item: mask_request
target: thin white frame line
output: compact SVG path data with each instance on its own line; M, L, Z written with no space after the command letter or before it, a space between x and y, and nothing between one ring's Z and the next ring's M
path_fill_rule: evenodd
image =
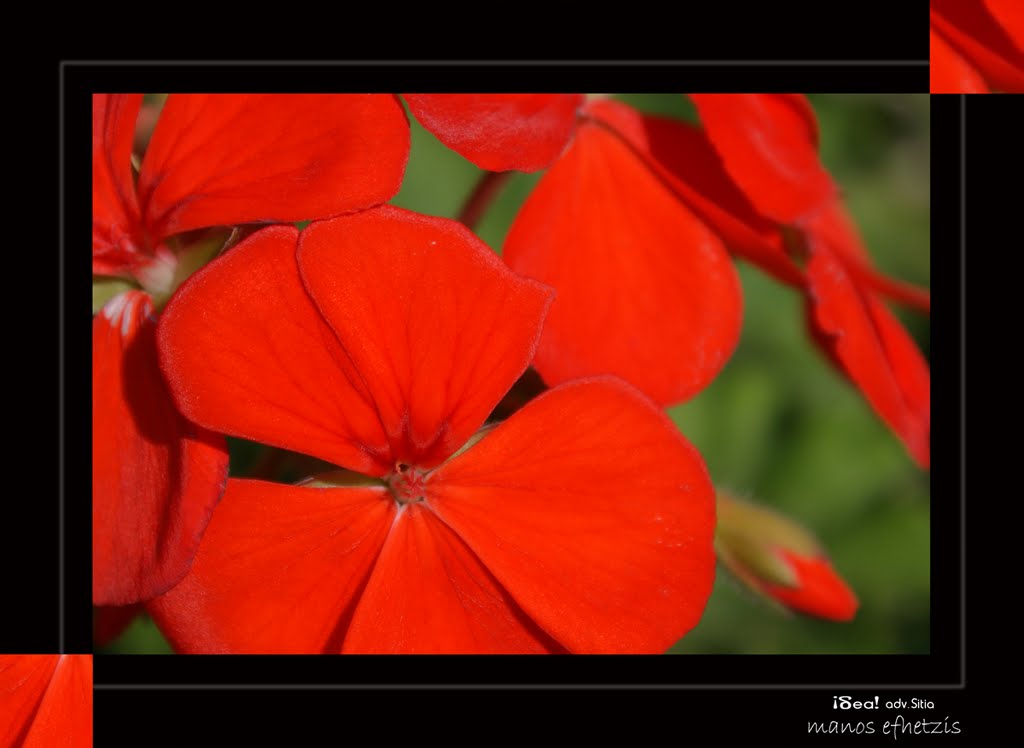
M966 270L966 94L960 94L961 155L961 174L960 281L961 306L960 311L960 376L961 380L960 405L960 463L961 567L961 681L966 688L967 675L966 634L966 460Z
M65 166L64 142L65 136L65 90L63 70L61 70L59 85L59 120L61 124L58 147L60 173L58 177L59 192L58 249L58 312L59 316L58 327L58 366L62 375L58 390L58 433L59 437L58 454L58 512L59 520L58 543L59 578L58 589L59 594L58 607L58 653L65 653L65 494L65 383L63 375L65 371L65 269L64 265L65 245L65 184L64 180Z
M964 688L966 684L966 596L965 491L965 436L961 428L961 677L959 683L939 684L728 684L409 684L140 684L94 683L94 690L360 690L424 689L547 690L571 689L580 690L621 689L628 690L682 690L791 689L820 690L824 688L842 687L854 690L886 688L895 689L926 688L941 690ZM113 64L87 61L62 61L59 66L59 120L61 127L58 149L60 171L59 178L58 283L59 297L59 370L64 373L64 258L65 238L64 223L65 211L64 188L64 75L66 66L82 64ZM58 390L60 444L58 448L59 522L59 620L59 654L65 654L64 547L65 522L64 509L65 480L64 475L64 381ZM965 159L966 142L965 125L965 96L961 95L961 298L965 301L965 202L966 198ZM961 418L965 419L965 337L961 331ZM822 64L870 64L875 61L831 61ZM966 320L965 303L961 308L961 324ZM896 61L900 64L919 64L912 61ZM216 64L250 64L245 62L227 63L221 61ZM174 62L155 62L151 64L182 64ZM738 62L728 64L757 64L757 62ZM769 60L768 64L791 64ZM115 64L134 64L116 60ZM321 64L300 62L290 64ZM254 64L268 64L257 60ZM388 62L393 65L405 63Z
M218 67L244 65L283 66L369 66L373 65L390 67L420 65L467 67L494 66L556 66L560 67L577 66L711 66L879 66L924 67L930 64L928 60L656 60L440 60L422 60L283 60L270 62L259 60L193 60L189 61L167 60L66 60L63 65L145 65L191 67L196 66L213 66Z
M814 684L596 684L589 683L539 684L416 684L395 683L383 684L238 684L232 683L210 684L168 684L94 683L94 690L270 690L274 691L289 690L437 690L636 690L723 690L732 691L740 689L761 690L791 690L820 691L824 689L875 690L883 689L898 690L924 689L933 690L954 690L962 687L957 684L896 684L888 685L832 683Z

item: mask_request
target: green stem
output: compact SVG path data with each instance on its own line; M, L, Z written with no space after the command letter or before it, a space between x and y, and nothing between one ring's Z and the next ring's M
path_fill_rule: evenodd
M471 229L475 231L478 223L511 174L511 171L503 172L485 172L477 182L458 216L458 220Z

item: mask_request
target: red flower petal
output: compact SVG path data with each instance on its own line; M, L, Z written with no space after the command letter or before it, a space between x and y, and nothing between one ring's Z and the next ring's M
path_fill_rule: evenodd
M663 413L631 386L613 378L598 378L563 385L539 396L465 452L440 467L428 480L427 503L470 547L521 607L558 642L575 652L663 652L698 622L710 593L714 575L715 494L701 458Z
M0 746L17 746L24 739L59 661L60 655L0 655L0 714L3 718L0 722Z
M807 236L820 243L825 243L843 264L846 270L856 282L866 290L871 290L894 301L911 307L926 314L930 312L930 295L928 291L907 283L887 277L873 267L867 250L854 223L841 202L837 201L807 220L804 227Z
M983 0L984 6L1012 41L1017 51L1024 51L1024 5L1018 0Z
M533 366L551 386L581 376L610 373L626 378L662 404L679 403L707 385L724 365L739 339L741 312L740 288L734 265L719 240L620 138L595 123L583 123L568 151L543 177L521 209L505 241L504 258L514 270L553 286L557 293Z
M173 234L202 227L262 221L288 222L331 216L381 203L398 192L409 150L409 125L396 98L386 95L171 95L167 100L146 153L138 183L138 194L147 230L154 242Z
M492 171L516 170L530 172L547 167L559 156L571 137L576 123L576 112L585 97L578 94L405 94L404 98L415 118L444 144L481 168Z
M395 503L383 488L319 488L277 485L260 481L230 480L223 500L208 529L193 566L184 580L167 594L147 604L147 609L176 649L186 653L298 653L337 652L356 603L393 522Z
M23 743L19 748L92 748L92 655L63 655L59 657L49 685Z
M249 653L256 654L337 652L360 593L365 585L394 519L395 503L383 487L331 489L231 480L188 575L172 591L147 603L146 608L176 649L185 653Z
M988 93L989 89L977 71L965 60L932 28L930 32L930 93Z
M373 400L389 439L394 459L430 468L454 452L474 433L528 365L533 356L544 315L552 297L551 289L515 275L463 225L451 220L422 216L387 205L377 209L308 226L301 236L298 260L305 286L351 358Z
M223 437L203 431L181 417L173 405L157 364L156 323L148 295L132 290L110 300L93 320L93 592L96 605L127 605L160 594L179 581L186 572L213 508L219 499L227 474L228 458Z
M610 128L626 141L647 164L700 219L716 232L731 250L759 266L783 282L797 286L803 286L803 271L789 257L777 224L760 216L743 193L730 178L719 156L703 131L687 123L663 117L643 116L631 108L614 101L600 100L587 105L586 115Z
M793 569L797 578L797 584L793 587L765 583L761 585L766 593L794 610L835 621L851 621L858 607L858 599L825 557L805 558L786 550L780 550L779 553Z
M761 213L784 224L792 224L837 196L837 190L830 176L820 163L817 151L817 123L812 110L803 96L792 94L691 94L710 139L721 156L728 171Z
M295 258L298 233L293 227L270 227L257 232L189 278L166 308L160 326L161 363L179 408L189 418L210 429L312 455L365 474L384 475L393 465L379 418L352 363L302 286Z
M813 253L807 268L812 323L817 327L817 339L824 342L833 358L863 393L877 413L903 441L913 458L923 467L928 467L930 447L930 379L927 363L911 338L898 321L871 293L861 290L828 245L812 238Z
M430 511L416 503L402 509L389 536L354 616L344 643L345 653L540 653L563 650L526 616L462 540Z
M996 89L1008 92L1024 92L1024 51L990 13L982 3L959 0L931 0L930 18L933 28Z
M0 746L12 748L91 748L92 742L92 655L1 655L0 660Z
M113 275L126 273L132 261L139 241L139 215L131 169L131 156L135 126L143 95L115 95L93 94L93 111L92 159L93 167L93 273Z

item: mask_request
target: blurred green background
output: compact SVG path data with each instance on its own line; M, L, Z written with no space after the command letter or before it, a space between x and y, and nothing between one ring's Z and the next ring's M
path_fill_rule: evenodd
M701 450L716 485L779 510L814 531L861 602L852 623L830 623L784 612L756 598L720 570L706 613L698 626L670 651L677 653L927 653L929 649L929 475L915 466L896 437L882 424L860 395L830 367L805 334L802 303L796 294L747 264L739 263L745 303L743 335L736 352L719 377L692 401L669 411L684 434ZM822 159L844 191L848 206L878 267L897 278L929 287L929 95L810 95L820 122ZM427 214L456 217L482 172L441 144L412 119L412 150L403 186L394 203ZM477 229L484 242L498 250L518 208L540 175L515 174L509 179ZM171 652L150 620L140 616L114 643L98 652ZM698 121L689 100L676 94L616 96L642 111ZM929 324L925 316L896 310L928 356ZM251 445L232 444L232 474L239 474L256 456Z

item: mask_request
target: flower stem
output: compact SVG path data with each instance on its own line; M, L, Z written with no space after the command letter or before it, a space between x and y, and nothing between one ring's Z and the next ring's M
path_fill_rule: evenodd
M480 177L464 205L457 219L475 232L478 223L512 172L506 171L504 172L486 172Z

